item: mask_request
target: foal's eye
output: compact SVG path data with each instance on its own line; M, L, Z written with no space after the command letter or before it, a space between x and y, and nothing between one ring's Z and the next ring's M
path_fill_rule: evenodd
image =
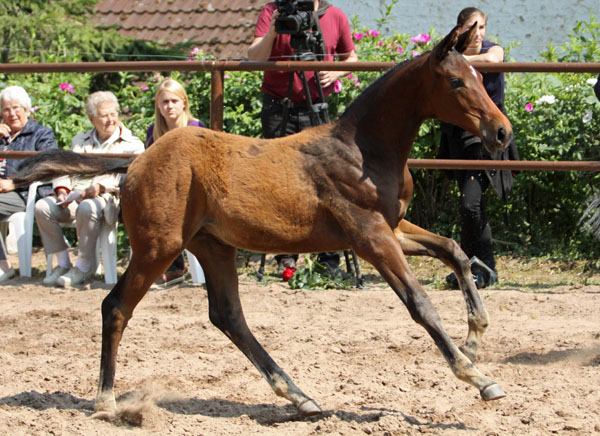
M459 78L451 78L449 82L452 88L453 89L457 89L461 87L464 87L465 85L463 80Z

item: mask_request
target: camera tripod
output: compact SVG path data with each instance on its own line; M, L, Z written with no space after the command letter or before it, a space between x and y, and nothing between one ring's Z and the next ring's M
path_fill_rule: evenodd
M330 121L328 113L328 104L326 103L318 71L315 71L314 79L316 80L320 103L313 103L306 75L303 71L299 71L290 73L288 85L287 97L282 100L282 119L279 137L286 136L286 127L289 120L289 111L293 103L291 97L293 88L294 74L298 74L302 82L309 116L312 128ZM356 286L360 288L364 287L364 280L361 274L356 254L353 250L344 250L344 255L347 273L352 275L356 281ZM314 53L306 51L299 51L292 54L291 61L316 61L317 57ZM264 269L266 261L266 254L263 253L257 275L258 280L262 280L264 276ZM352 256L352 262L349 261Z

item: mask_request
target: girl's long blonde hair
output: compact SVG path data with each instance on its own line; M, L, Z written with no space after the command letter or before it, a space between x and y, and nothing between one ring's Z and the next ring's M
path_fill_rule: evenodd
M159 105L159 99L160 95L164 90L174 94L184 102L184 110L177 122L177 127L184 127L188 125L189 121L194 120L190 112L187 94L182 85L174 79L169 78L161 82L156 91L155 98L155 124L153 134L154 142L168 131L167 122L160 112Z

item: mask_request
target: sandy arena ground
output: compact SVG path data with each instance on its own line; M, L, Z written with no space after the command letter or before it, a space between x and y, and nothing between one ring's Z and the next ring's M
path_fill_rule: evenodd
M119 352L115 387L121 418L113 422L92 419L101 344L100 303L109 290L102 282L64 291L41 286L41 279L14 279L0 289L0 435L312 435L416 435L424 433L447 435L592 435L600 432L600 285L560 286L549 276L534 289L505 285L481 292L492 323L485 338L476 366L502 386L508 397L494 402L482 402L476 389L456 379L424 330L413 322L401 302L387 286L374 282L369 290L297 291L280 282L262 286L243 274L240 288L247 320L257 338L304 392L313 397L325 411L321 417L301 418L287 401L275 395L253 366L208 319L206 289L189 284L151 292L141 301L126 331ZM449 333L459 345L466 335L466 311L461 293L426 287Z

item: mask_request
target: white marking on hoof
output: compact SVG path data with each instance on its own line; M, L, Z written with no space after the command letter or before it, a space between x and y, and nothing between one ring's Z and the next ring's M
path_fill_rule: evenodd
M483 400L486 401L495 400L500 399L506 396L506 395L502 389L498 384L492 384L481 390L480 394Z
M98 411L94 413L91 416L92 419L104 420L105 421L112 422L116 420L116 413L114 412L102 411Z
M306 416L305 417L317 415L322 413L322 412L321 408L317 405L315 401L310 399L308 399L303 402L297 406L298 409L302 416Z
M104 420L111 421L116 418L117 412L117 406L114 397L108 396L103 399L98 397L95 402L94 413L92 416L92 418Z

